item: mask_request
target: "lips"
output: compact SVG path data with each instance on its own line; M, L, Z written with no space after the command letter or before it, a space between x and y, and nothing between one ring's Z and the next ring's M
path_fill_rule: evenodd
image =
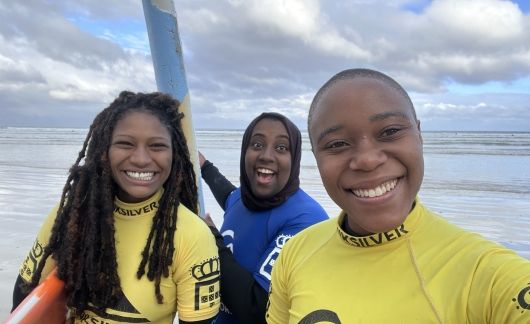
M359 197L360 198L372 198L379 197L393 190L396 186L398 182L397 178L390 180L383 183L373 188L365 188L353 189L351 190L355 196Z
M145 172L129 171L125 171L126 175L131 178L138 181L150 181L153 179L155 172Z
M258 168L256 169L257 173L257 178L258 182L263 184L270 183L272 179L275 174L275 172L269 169L265 168Z

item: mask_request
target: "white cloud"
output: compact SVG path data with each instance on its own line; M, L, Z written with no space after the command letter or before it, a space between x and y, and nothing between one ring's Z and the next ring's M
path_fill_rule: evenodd
M494 48L522 40L524 33L524 16L517 6L513 2L498 0L434 0L432 4L426 11L427 22L436 25L439 31L436 36L458 44L462 42L472 42L473 46Z
M288 1L280 0L250 0L248 1L233 2L234 6L243 8L248 14L248 19L253 22L258 26L271 27L286 35L300 39L309 46L334 56L341 56L352 59L357 58L367 59L370 53L360 47L354 42L345 38L336 31L332 24L328 23L328 17L321 12L319 2L315 0L292 0Z
M437 128L441 121L451 126L451 117L461 121L453 124L463 127L473 121L472 126L530 129L530 90L517 80L530 78L530 23L530 16L521 12L514 3L504 0L403 0L395 1L373 0L324 1L312 0L175 0L194 117L201 122L195 127L242 127L262 111L279 111L296 120L300 128L305 128L305 117L312 95L327 79L340 70L355 67L370 67L386 72L412 92L423 126ZM0 108L6 117L1 123L30 122L29 116L40 116L43 122L87 125L95 114L124 88L139 92L153 90L155 85L141 3L135 0L108 0L53 1L30 0L21 2L1 2L0 7ZM464 84L469 95L458 91ZM504 88L498 93L490 84ZM518 85L511 92L511 83Z

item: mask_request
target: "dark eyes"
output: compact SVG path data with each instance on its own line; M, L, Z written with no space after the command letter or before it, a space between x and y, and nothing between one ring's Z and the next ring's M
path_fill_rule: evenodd
M255 143L251 143L250 145L253 149L254 148L258 149L263 147L263 145L259 142L253 142Z
M126 149L131 149L135 147L135 143L127 141L120 140L113 143L111 144L119 148ZM170 147L168 144L164 143L160 143L154 142L156 143L149 144L148 147L153 150L156 151L164 150Z
M402 129L403 128L395 127L391 127L384 129L380 134L380 138L384 140L387 139L392 139L399 135L401 133Z
M278 144L275 146L275 150L279 152L285 152L289 150L289 149L288 145L284 144ZM264 148L265 146L263 143L259 142L252 142L251 144L250 142L250 147L256 150L259 150Z
M377 141L383 142L387 142L397 140L406 134L404 131L408 127L389 126L378 133L376 138L373 138ZM343 139L337 139L331 140L323 145L323 149L328 150L331 152L339 152L353 145L354 146L356 145L357 139L353 138L350 139L347 138Z
M347 142L338 140L337 141L333 141L327 144L326 144L325 148L328 149L338 149L343 147L347 145Z
M119 147L127 148L128 147L132 147L134 146L132 142L125 141L121 140L123 141L117 141L112 144Z
M167 144L163 143L154 143L150 145L150 147L159 149L168 148L169 146Z

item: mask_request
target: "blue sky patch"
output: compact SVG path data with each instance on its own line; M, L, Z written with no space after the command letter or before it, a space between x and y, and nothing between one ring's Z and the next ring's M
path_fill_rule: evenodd
M116 44L125 49L137 50L146 54L150 54L149 42L144 21L128 19L110 20L91 20L84 17L76 16L68 16L67 19L82 30L96 37L108 40Z

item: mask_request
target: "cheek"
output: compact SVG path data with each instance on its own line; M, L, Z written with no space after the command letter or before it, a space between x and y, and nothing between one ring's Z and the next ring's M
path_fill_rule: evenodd
M317 166L324 185L326 186L330 183L334 181L335 177L336 177L337 167L335 164L330 162L329 159L324 158L321 158L317 159Z
M423 174L424 164L423 154L423 150L421 144L418 144L418 145L415 150L408 152L407 156L408 158L408 164L412 170L413 170L417 173L419 173Z
M415 165L415 171L417 175L418 181L421 184L424 174L424 164L423 155L421 154L417 157Z
M171 170L173 162L173 158L171 154L165 158L166 172L169 175L171 172Z
M282 161L283 169L290 175L292 163L291 162L291 158L290 154L286 155L287 156L282 157Z
M286 185L289 179L291 172L291 159L289 154L287 157L282 157L281 164L281 176L279 184L282 188Z
M247 151L245 154L245 158L244 162L246 175L248 177L250 177L252 173L253 167L253 162L254 160L252 155L250 151Z

